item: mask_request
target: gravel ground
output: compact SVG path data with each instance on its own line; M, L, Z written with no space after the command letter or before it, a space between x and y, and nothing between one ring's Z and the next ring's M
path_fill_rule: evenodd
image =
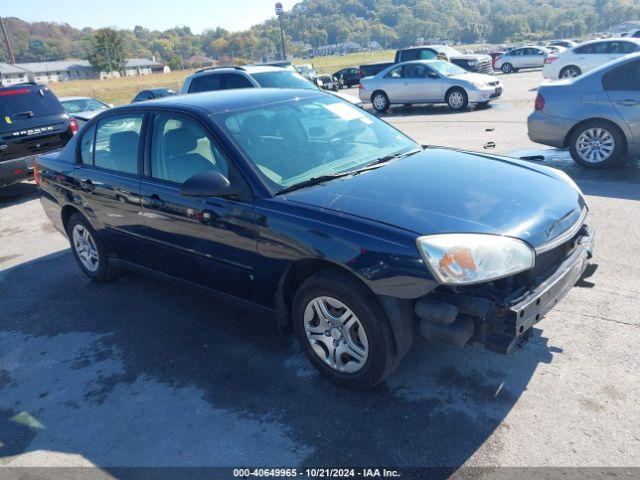
M0 466L68 466L95 465L109 473L115 466L447 466L520 466L601 467L640 466L640 354L638 349L640 293L640 170L635 162L613 171L593 172L575 167L565 152L537 147L526 138L526 123L541 76L540 71L504 76L505 96L488 109L451 115L442 107L393 108L384 118L421 142L479 150L488 142L496 143L496 153L543 154L546 163L567 171L586 192L598 238L595 275L581 283L536 327L534 337L525 347L506 358L475 348L456 349L419 340L396 374L374 392L358 393L338 389L325 382L306 364L293 339L280 337L269 321L217 301L183 285L130 274L109 285L92 285L73 262L66 240L49 225L38 202L35 186L28 182L0 192Z

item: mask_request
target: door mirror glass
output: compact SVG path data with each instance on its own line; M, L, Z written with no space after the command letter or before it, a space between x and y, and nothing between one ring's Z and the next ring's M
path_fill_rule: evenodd
M235 192L233 190L228 179L216 170L207 170L193 176L183 183L181 190L181 195L187 197L214 197L233 196Z
M438 74L430 71L430 72L427 73L427 78L435 79L439 78Z

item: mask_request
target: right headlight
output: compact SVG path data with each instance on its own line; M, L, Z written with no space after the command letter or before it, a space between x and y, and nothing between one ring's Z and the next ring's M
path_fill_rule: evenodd
M518 239L494 235L480 234L440 234L418 237L417 244L421 255L439 282L444 284L457 285L480 283L506 277L533 268L535 264L535 252L529 245Z

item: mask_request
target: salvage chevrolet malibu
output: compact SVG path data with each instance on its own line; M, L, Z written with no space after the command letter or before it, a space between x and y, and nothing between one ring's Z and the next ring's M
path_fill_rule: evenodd
M594 235L587 221L587 205L578 187L562 172L512 159L438 148L423 148L388 124L332 95L310 90L247 89L197 94L156 100L105 111L89 121L60 154L47 154L37 159L35 175L41 190L41 202L52 223L69 238L73 254L83 272L95 282L108 282L128 268L156 272L205 287L271 316L282 332L294 331L310 363L333 382L349 388L372 388L390 374L412 345L415 330L430 340L457 345L480 345L506 355L531 335L532 328L580 279L591 255Z

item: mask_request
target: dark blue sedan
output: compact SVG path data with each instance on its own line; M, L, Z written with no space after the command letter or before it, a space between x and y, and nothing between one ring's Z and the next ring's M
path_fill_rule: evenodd
M96 282L111 281L127 269L155 272L211 289L225 298L272 316L281 332L294 331L309 361L333 382L353 389L376 386L395 369L412 344L415 330L430 340L462 346L480 344L495 352L508 353L531 335L532 328L583 275L593 246L593 233L587 222L587 207L579 188L561 171L506 158L421 146L381 120L330 94L307 90L244 89L165 98L105 111L87 123L62 152L39 157L36 170L42 204L53 224L70 239L72 250L82 271Z

